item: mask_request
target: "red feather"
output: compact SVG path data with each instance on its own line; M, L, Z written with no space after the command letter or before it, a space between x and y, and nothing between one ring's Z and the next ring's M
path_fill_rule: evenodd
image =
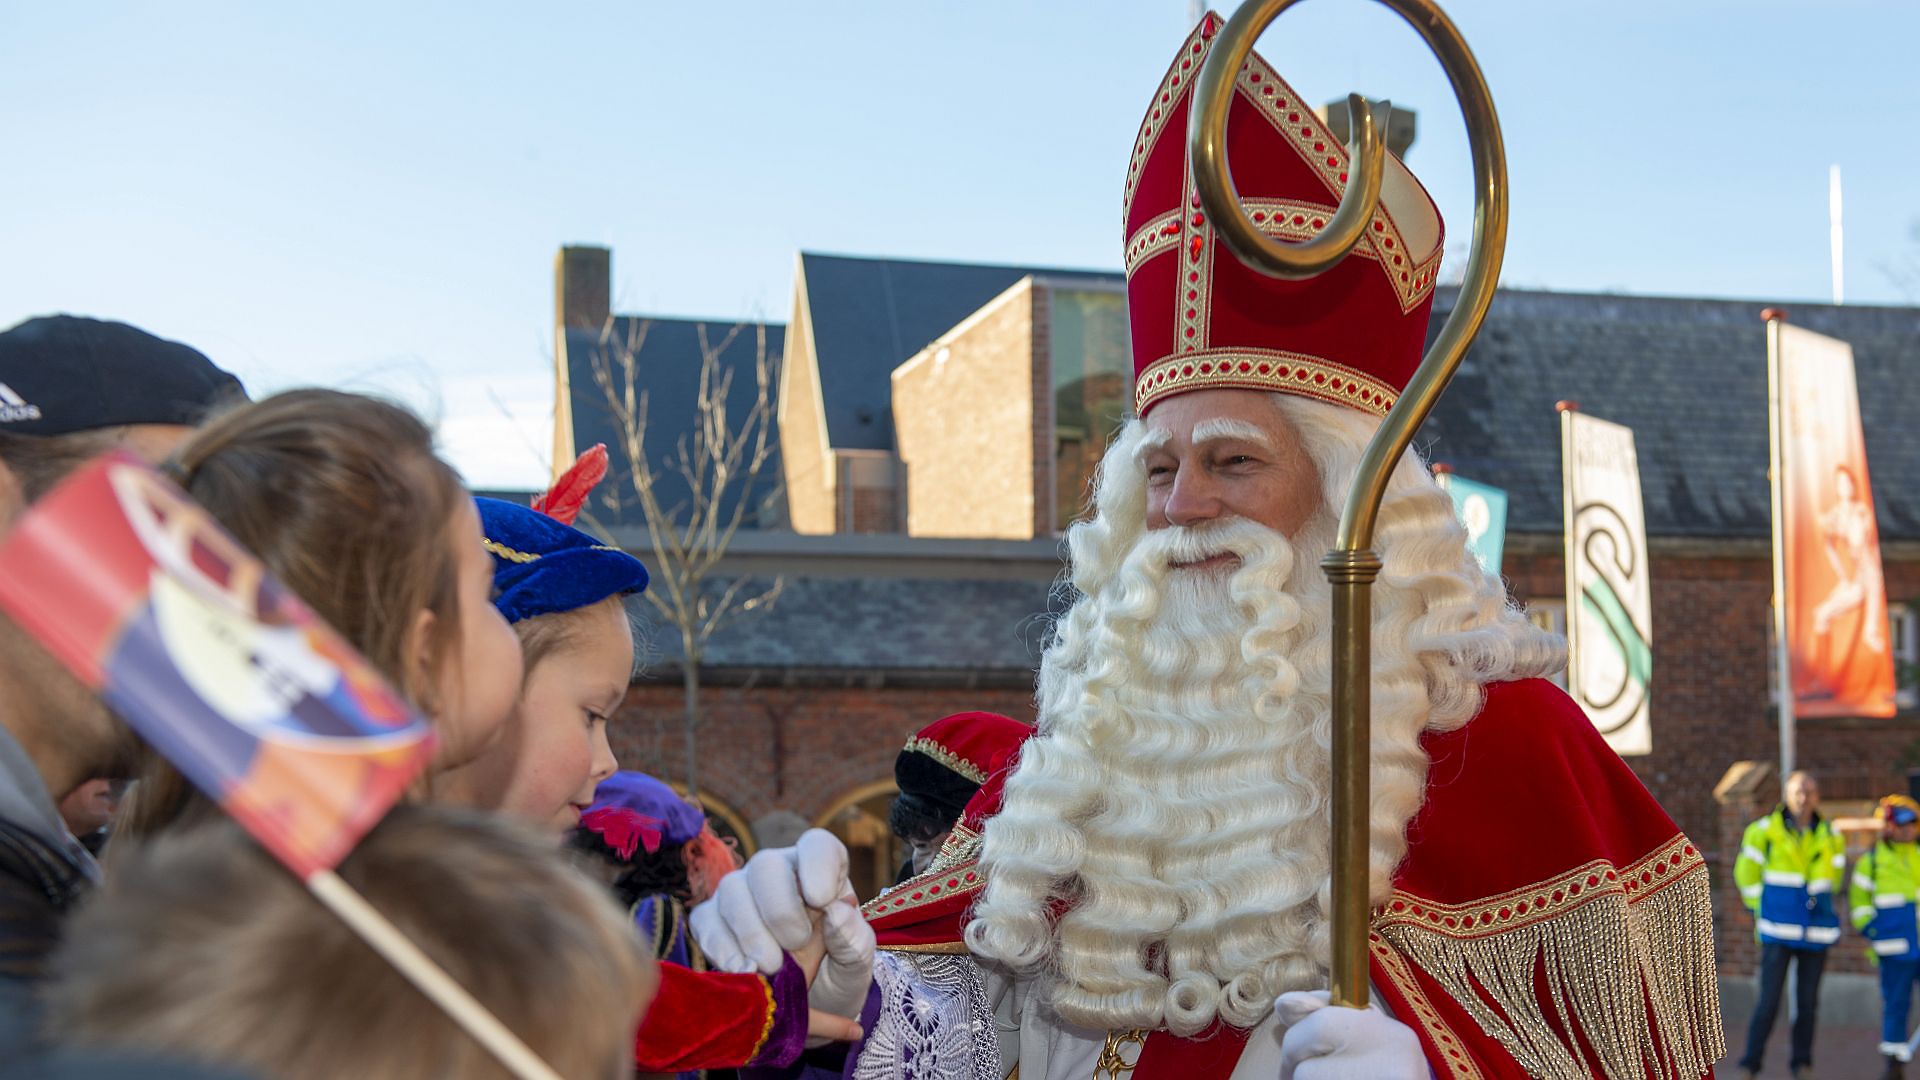
M596 444L581 455L554 483L547 492L534 500L531 508L565 524L572 525L594 487L604 478L608 471L608 453L605 444Z
M636 846L643 846L648 853L656 852L661 844L665 822L624 807L610 806L592 810L582 816L579 824L600 836L625 859L631 859Z

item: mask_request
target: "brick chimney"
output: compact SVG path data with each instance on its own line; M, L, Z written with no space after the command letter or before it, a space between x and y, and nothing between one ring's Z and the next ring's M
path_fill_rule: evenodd
M579 449L574 445L567 332L571 329L597 334L606 326L610 317L610 249L596 246L562 246L555 259L555 288L553 442L551 468L555 478L573 462Z
M571 328L600 331L610 315L610 249L596 246L563 246L555 258L556 330Z

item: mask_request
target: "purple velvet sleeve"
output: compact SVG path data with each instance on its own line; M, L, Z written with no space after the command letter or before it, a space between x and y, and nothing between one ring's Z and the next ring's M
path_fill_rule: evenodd
M805 1051L784 1067L774 1067L770 1058L764 1053L749 1067L739 1071L742 1080L828 1080L851 1077L864 1043L864 1039L850 1044L836 1043ZM880 1008L880 994L877 984L871 986L859 1018L863 1032L871 1032L878 1019ZM797 1011L800 1018L799 1042L804 1042L806 1025L805 988L802 983L800 1007ZM776 975L774 986L776 1002L784 1009L785 1001ZM777 1031L769 1040L769 1046L780 1037ZM787 974L784 967L781 976Z
M750 1067L784 1067L796 1062L804 1048L809 1023L808 986L804 974L791 955L786 955L782 968L768 981L773 1004L773 1013L768 1034L758 1054L748 1063Z

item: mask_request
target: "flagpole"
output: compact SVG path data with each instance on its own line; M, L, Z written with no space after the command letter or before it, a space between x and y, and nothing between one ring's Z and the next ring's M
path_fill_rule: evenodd
M560 1076L380 912L332 870L320 870L305 879L309 891L520 1080L561 1080Z
M1795 701L1791 675L1786 604L1784 432L1781 393L1781 328L1788 316L1783 308L1767 308L1760 314L1767 326L1769 406L1773 592L1772 607L1778 716L1780 775L1781 783L1795 770Z
M1572 473L1574 448L1573 415L1579 411L1578 401L1562 400L1555 403L1555 410L1560 414L1562 441L1563 557L1565 590L1564 633L1568 646L1566 685L1568 693L1577 701L1582 701L1578 676L1578 650L1577 631L1580 599L1577 566L1577 553L1574 548L1575 514Z

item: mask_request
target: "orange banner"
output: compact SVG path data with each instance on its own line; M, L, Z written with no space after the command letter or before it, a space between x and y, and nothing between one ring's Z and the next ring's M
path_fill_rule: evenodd
M1784 469L1783 527L1789 653L1797 715L1808 717L1859 716L1888 717L1895 715L1895 683L1878 535L1864 445L1851 348L1847 343L1784 324L1780 329L1780 383Z

